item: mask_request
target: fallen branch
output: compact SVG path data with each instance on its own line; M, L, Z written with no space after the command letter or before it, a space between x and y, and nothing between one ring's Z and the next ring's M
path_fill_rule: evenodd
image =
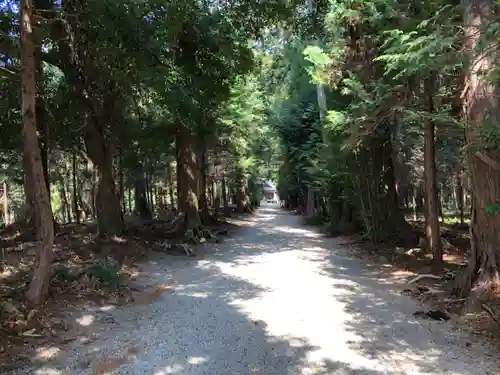
M441 276L437 276L432 274L421 274L423 275L419 275L409 281L408 284L411 284L427 278L428 279L441 280L442 278Z
M498 317L489 306L484 303L481 302L481 306L491 317L496 323L500 325L500 321Z
M466 298L460 298L456 299L446 299L442 302L447 303L462 303L466 301L468 299Z

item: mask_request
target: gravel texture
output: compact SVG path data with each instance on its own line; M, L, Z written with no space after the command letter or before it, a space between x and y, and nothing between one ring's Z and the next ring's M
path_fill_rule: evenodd
M396 292L394 284L380 274L381 266L364 265L362 260L351 257L340 239L327 239L300 225L300 218L267 204L246 222L247 226L199 259L158 255L142 266L144 277L140 280L148 285L173 284L172 288L150 304L138 305L91 307L70 315L81 328L82 336L64 348L46 348L38 357L54 355L52 360L36 364L18 373L42 375L105 374L164 375L168 374L213 375L363 374L455 374L499 374L499 368L488 355L488 349L450 328L452 323L417 319L411 314L419 308L413 300Z

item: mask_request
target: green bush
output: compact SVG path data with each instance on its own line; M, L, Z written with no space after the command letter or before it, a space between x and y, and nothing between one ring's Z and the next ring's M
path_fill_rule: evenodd
M89 277L92 282L94 287L106 287L116 289L120 286L120 263L113 259L103 258L99 258L87 269L86 273Z

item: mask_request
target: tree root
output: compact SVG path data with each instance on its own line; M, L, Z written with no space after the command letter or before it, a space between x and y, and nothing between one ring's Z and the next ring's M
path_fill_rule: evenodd
M497 314L486 304L482 302L480 302L482 309L486 311L496 323L500 325L500 320L498 314Z
M408 284L411 284L420 281L420 280L428 278L428 279L441 280L442 278L441 276L437 276L432 274L423 274L419 275L409 281Z
M186 255L191 256L196 256L193 248L188 245L197 245L208 242L216 243L220 243L221 241L220 237L213 233L208 229L200 226L190 229L185 232L183 242L184 248ZM217 235L220 232L227 234L227 230L217 232Z
M227 235L229 230L225 229L213 232L207 228L200 225L185 231L178 228L174 231L168 233L173 234L177 233L177 236L181 237L181 243L177 244L171 244L165 243L161 245L161 249L158 251L172 252L176 252L179 250L187 256L197 256L193 246L209 242L212 243L218 243L222 242L221 236Z

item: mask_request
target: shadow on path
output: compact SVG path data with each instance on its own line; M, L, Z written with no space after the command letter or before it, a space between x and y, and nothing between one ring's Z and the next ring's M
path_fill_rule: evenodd
M450 332L445 323L415 320L411 314L418 308L410 298L396 294L381 269L350 256L340 240L327 239L300 224L300 217L293 216L275 207L262 207L255 216L247 218L246 226L225 242L212 248L200 259L187 259L162 255L156 256L144 265L142 281L152 286L173 282L173 292L166 292L156 301L144 306L133 305L92 308L71 314L76 323L88 315L90 323L80 329L88 336L95 335L94 340L86 344L76 340L64 353L41 365L38 370L19 373L40 375L91 374L94 364L122 355L134 347L134 357L111 374L204 374L208 375L369 374L487 374L489 369L483 348L475 345L465 348L467 338Z

